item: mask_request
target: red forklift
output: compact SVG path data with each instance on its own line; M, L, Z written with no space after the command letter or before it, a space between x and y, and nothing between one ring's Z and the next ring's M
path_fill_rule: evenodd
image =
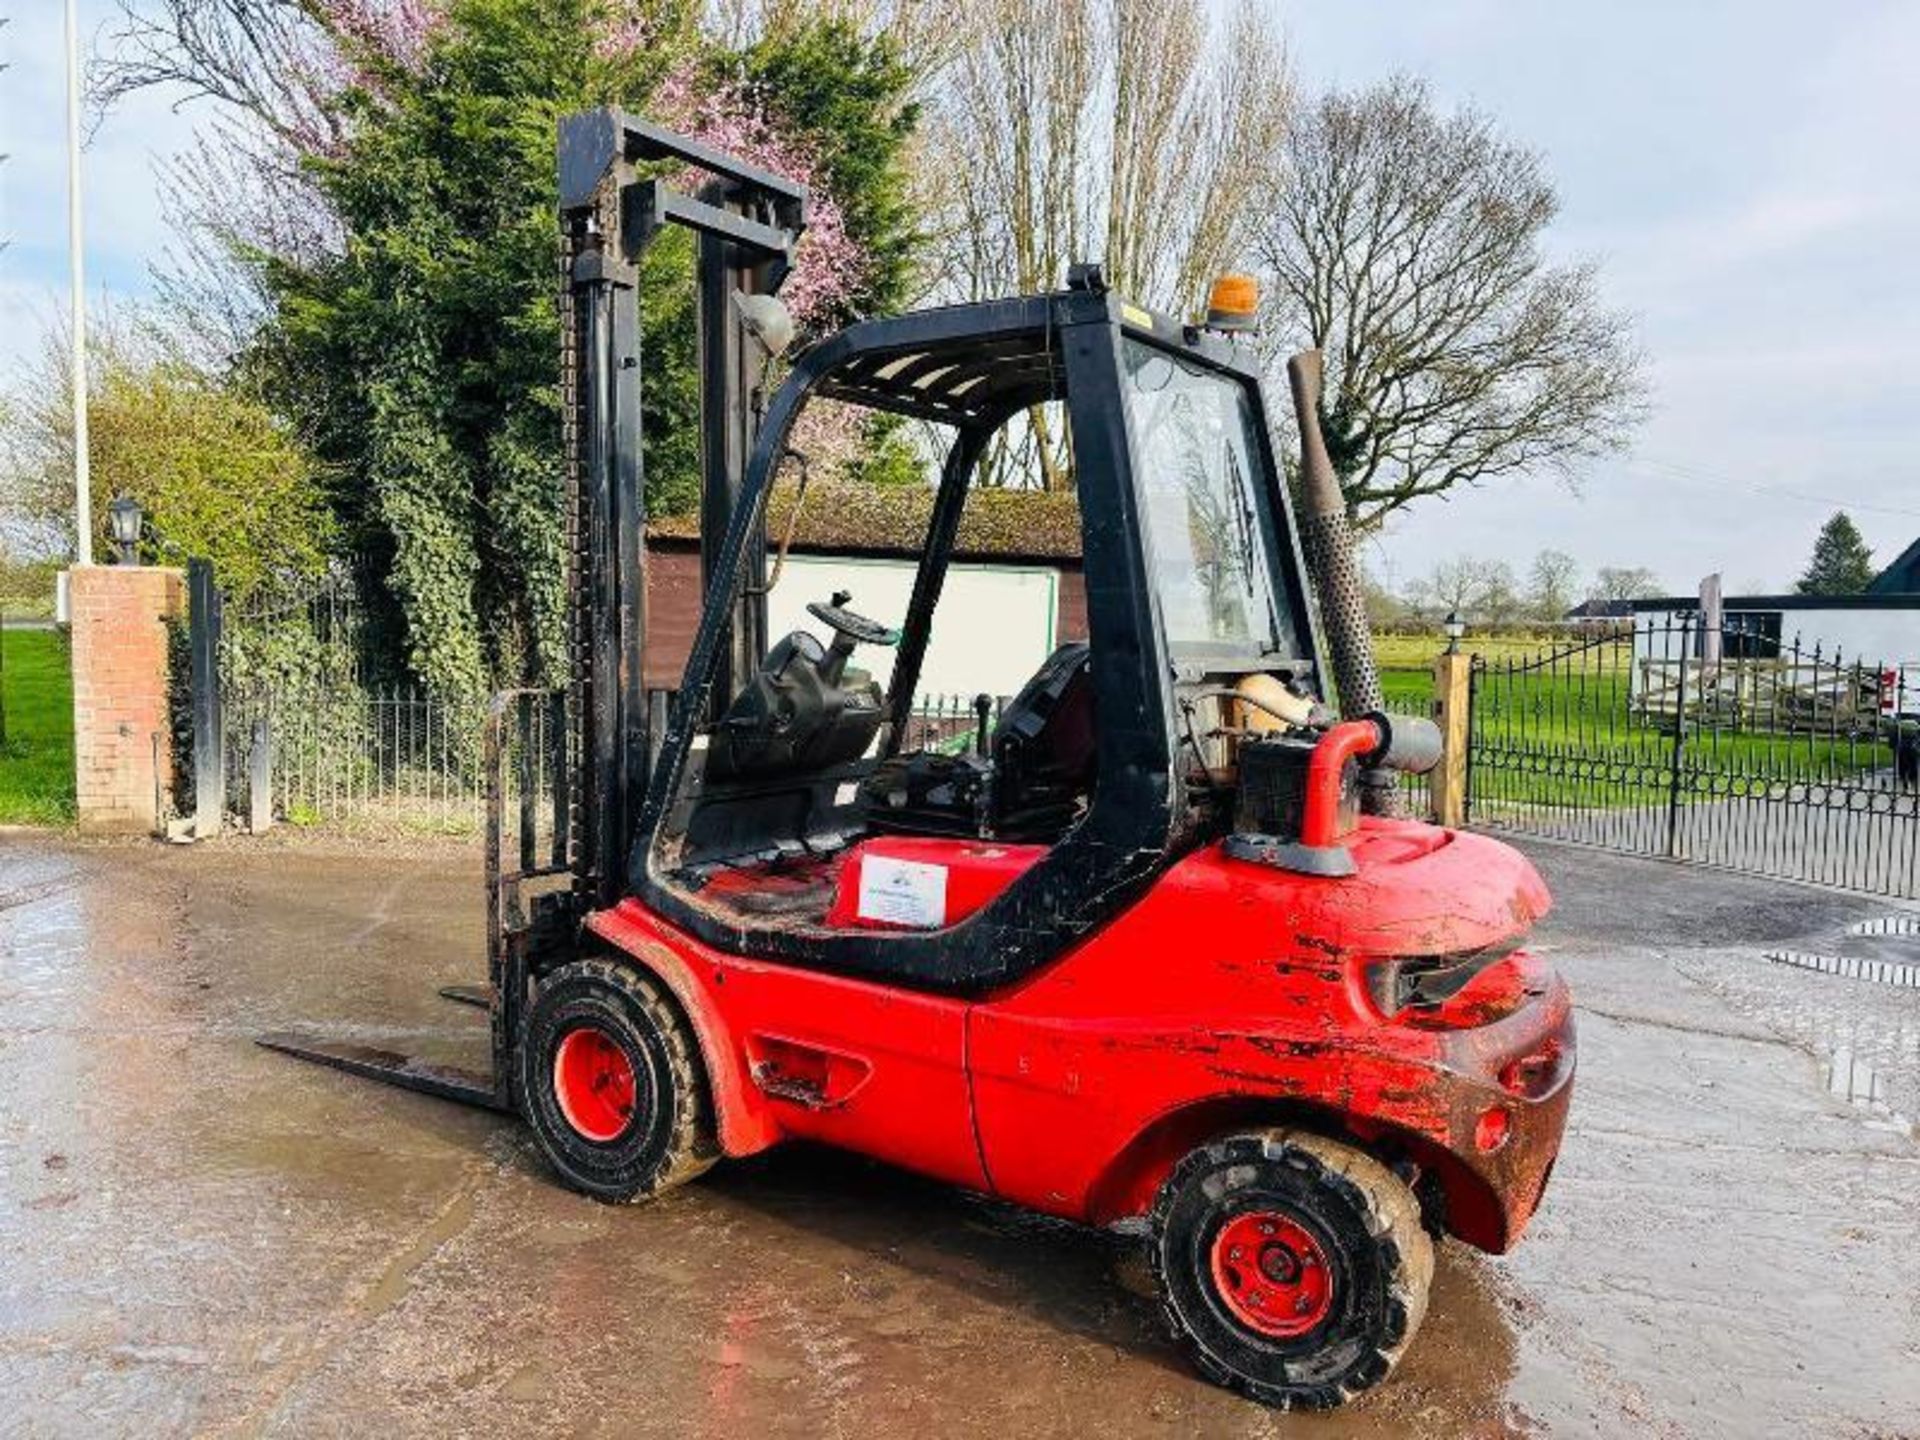
M1205 1375L1270 1405L1331 1407L1383 1380L1421 1323L1440 1234L1498 1254L1519 1240L1551 1174L1570 1098L1575 1041L1566 985L1523 945L1550 898L1529 862L1492 839L1393 816L1394 772L1431 767L1439 748L1432 722L1380 714L1340 520L1295 513L1231 286L1206 324L1182 324L1111 294L1097 265L1075 266L1063 291L861 321L803 350L773 387L766 374L792 330L776 297L807 216L799 187L615 110L571 117L560 132L573 672L565 691L498 696L489 728L489 985L451 994L489 1007L493 1069L484 1075L354 1045L283 1033L261 1043L359 1074L522 1116L563 1182L602 1201L634 1202L789 1139L823 1142L1145 1243L1172 1332ZM979 460L997 435L1045 405L1064 413L1082 520L1087 638L1059 648L996 719L986 704L965 746L908 747L917 684L934 630L969 626L941 597ZM917 576L903 616L870 617L843 591L807 606L818 626L766 643L766 506L803 406L822 400L920 423L940 466ZM704 609L671 711L651 714L641 684L646 636L637 259L670 224L696 232L702 387ZM1315 416L1316 378L1304 363L1294 373L1309 485L1331 485Z

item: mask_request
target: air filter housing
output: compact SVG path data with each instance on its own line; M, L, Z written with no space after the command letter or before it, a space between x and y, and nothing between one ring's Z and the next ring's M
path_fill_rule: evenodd
M1293 841L1301 835L1309 763L1319 736L1272 735L1244 740L1238 750L1239 779L1233 828L1237 833ZM1358 815L1358 768L1349 764L1342 775L1335 833L1343 836L1356 828Z

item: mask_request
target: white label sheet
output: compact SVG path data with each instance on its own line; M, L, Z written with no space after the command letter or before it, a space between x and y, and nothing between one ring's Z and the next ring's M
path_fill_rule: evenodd
M862 856L857 912L861 918L921 928L939 928L945 924L948 868L944 866L875 855Z

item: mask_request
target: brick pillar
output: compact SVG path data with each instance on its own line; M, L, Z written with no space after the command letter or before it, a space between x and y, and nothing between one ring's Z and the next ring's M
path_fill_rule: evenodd
M183 572L170 568L127 566L86 566L69 571L77 816L81 829L92 832L150 833L158 829L155 789L171 783L171 757L168 731L166 619L186 614L186 590ZM159 774L155 769L155 734L159 735Z

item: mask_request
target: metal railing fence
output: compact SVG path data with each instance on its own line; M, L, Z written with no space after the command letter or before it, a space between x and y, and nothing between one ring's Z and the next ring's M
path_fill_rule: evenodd
M1475 660L1471 704L1469 819L1482 826L1900 897L1920 897L1920 695L1912 669L1754 633L1733 622L1706 630L1692 617L1650 616L1628 630L1525 656Z

